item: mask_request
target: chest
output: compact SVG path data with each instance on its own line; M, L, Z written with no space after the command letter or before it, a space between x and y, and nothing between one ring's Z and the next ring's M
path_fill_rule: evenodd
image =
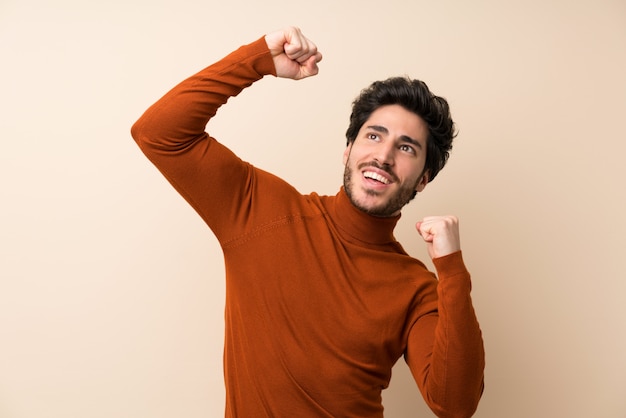
M284 362L288 363L295 374L310 376L322 371L328 376L355 372L376 375L387 374L404 349L408 330L417 313L424 292L429 292L432 278L420 263L405 254L384 249L368 247L347 242L322 226L296 222L288 227L275 228L226 250L227 292L228 303L237 307L242 318L254 318L254 326L259 327Z

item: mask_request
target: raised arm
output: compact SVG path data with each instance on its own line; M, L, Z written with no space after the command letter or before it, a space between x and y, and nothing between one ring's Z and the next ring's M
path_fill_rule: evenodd
M244 89L269 74L298 80L318 73L317 63L322 58L316 46L296 28L290 27L267 35L250 44L241 47L222 59L183 81L167 93L147 110L132 127L131 134L144 153L208 224L219 239L226 239L236 233L232 220L237 218L252 198L249 194L253 171L250 165L242 161L227 148L210 136L205 130L209 121L229 98L237 95Z
M315 45L303 35L299 28L290 27L271 33L253 43L242 47L210 66L180 83L149 108L133 126L130 133L150 159L167 152L178 153L209 137L205 130L207 124L217 111L230 97L238 95L242 90L266 75L272 74L282 78L300 79L317 74L318 70L317 64L322 58Z
M459 418L472 416L476 409L484 388L484 370L485 362L482 335L475 313L470 295L471 287L470 275L463 262L460 246L458 219L452 216L427 217L416 224L416 228L426 243L439 277L438 292L438 313L419 319L413 327L410 334L405 358L426 401L435 414L440 418L449 417Z

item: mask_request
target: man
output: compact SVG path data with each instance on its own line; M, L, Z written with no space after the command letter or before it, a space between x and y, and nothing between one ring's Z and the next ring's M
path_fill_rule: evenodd
M315 45L295 27L272 33L238 50L179 84L146 111L133 127L132 134L143 151L213 230L223 250L226 268L225 351L226 417L383 417L381 391L389 385L393 364L403 355L427 404L439 417L467 417L473 415L483 390L484 353L481 334L470 298L470 277L462 261L456 217L428 217L417 223L417 230L425 241L440 280L419 261L407 255L392 235L402 207L432 180L445 163L452 142L453 128L446 101L430 93L424 83L396 78L372 85L355 101L347 136L344 185L335 196L303 195L282 180L243 161L203 130L225 101L267 74L296 80L315 75L322 57Z

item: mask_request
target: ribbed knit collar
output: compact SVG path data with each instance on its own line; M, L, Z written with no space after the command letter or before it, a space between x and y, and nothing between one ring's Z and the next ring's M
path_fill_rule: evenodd
M393 231L401 215L390 217L378 217L370 215L360 210L354 206L348 197L343 187L341 187L334 200L334 204L329 209L332 213L334 220L339 228L353 238L366 243L375 244L385 244L396 241Z

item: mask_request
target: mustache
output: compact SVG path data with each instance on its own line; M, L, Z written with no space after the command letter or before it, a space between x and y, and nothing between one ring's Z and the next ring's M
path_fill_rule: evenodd
M397 182L398 180L397 176L395 174L387 164L381 164L375 161L373 161L369 162L362 163L357 167L360 171L361 170L366 167L374 167L378 169L383 171L389 175L394 182Z

